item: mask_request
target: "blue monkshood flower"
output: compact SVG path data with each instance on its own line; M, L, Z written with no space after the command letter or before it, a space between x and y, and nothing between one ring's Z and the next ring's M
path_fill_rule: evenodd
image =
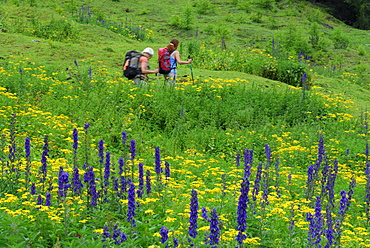
M51 204L51 195L48 191L46 194L45 206L50 206Z
M366 142L366 146L365 153L366 162L370 161L369 160L368 157L369 159L369 144L370 143Z
M164 244L168 239L168 229L166 227L162 226L160 230L161 240L161 244ZM166 248L168 246L167 244Z
M109 231L109 227L108 226L104 226L103 229L102 238L102 242L105 242L107 239L108 238L111 236Z
M273 38L272 40L272 51L276 50L275 49L275 42Z
M134 160L136 156L136 144L135 140L131 140L130 143L130 148L131 160Z
M37 201L36 205L42 205L43 203L41 195L38 195Z
M139 172L138 181L139 183L137 193L138 198L141 198L143 194L144 186L144 167L142 163L139 163L138 168L138 174Z
M83 185L81 181L79 171L77 167L75 167L74 170L72 182L72 187L75 194L79 195L81 194Z
M160 153L160 149L159 147L155 147L155 170L157 175L158 175L162 172L161 165Z
M261 202L262 206L270 204L269 203L268 199L269 191L269 175L267 171L264 171L263 174L263 187L262 200Z
M77 60L75 58L74 63L76 66L77 68L79 66Z
M323 233L323 229L324 221L322 213L321 214L322 210L321 198L319 196L316 198L315 213L315 234L316 242L313 244L317 245L321 243L321 237Z
M108 152L110 151L106 152L106 160L104 172L104 184L106 188L109 184L110 170L110 152Z
M289 173L288 176L288 184L290 185L292 182L292 173Z
M339 239L341 235L341 226L343 222L345 213L346 213L348 202L347 194L343 189L340 193L341 196L340 203L337 220L336 221L335 226L335 230L336 238Z
M42 182L46 180L47 172L47 161L49 150L48 137L49 136L45 135L44 140L43 150L42 154L41 163L41 174L44 176L41 179Z
M122 196L126 193L127 189L127 181L125 177L125 176L122 175L120 178L120 188L121 196Z
M95 174L93 170L93 167L89 166L88 170L84 175L84 181L87 185L88 189L88 193L91 197L91 205L93 206L97 206L98 194L96 190Z
M104 144L103 140L100 140L98 146L98 155L100 159L99 161L102 165L104 162Z
M179 246L179 240L175 238L173 240L173 247L176 248Z
M196 238L197 234L198 224L197 225L198 213L198 196L197 198L198 192L194 189L192 189L190 206L190 210L189 227L188 232L190 237L195 238Z
M325 247L326 248L332 247L332 246L334 243L335 238L334 233L335 231L333 227L333 219L332 215L333 211L333 206L332 208L331 204L327 204L326 211L326 224L327 228L324 232L327 239L327 243Z
M78 131L75 127L73 130L73 144L72 148L73 148L75 154L77 153L78 145Z
M58 186L58 192L60 197L62 198L67 196L67 191L70 186L69 183L69 176L68 172L64 171L63 168L64 167L60 167L59 173Z
M259 193L260 182L262 178L262 164L260 161L258 168L257 166L257 170L256 177L254 183L254 187L252 191L252 196L254 201L256 201L257 197Z
M90 125L91 124L87 123L84 125L84 128L85 134L88 134L88 129Z
M122 144L125 145L127 141L127 136L126 132L122 132L121 135L122 133Z
M307 75L305 72L302 76L302 84L305 85L307 79Z
M124 165L125 163L123 158L121 157L118 162L119 166L119 175L122 175L124 171Z
M133 225L131 226L135 226L135 221L134 217L136 216L136 210L135 193L135 186L132 182L128 191L128 208L127 217L127 221Z
M265 153L267 161L267 166L269 166L271 162L271 156L272 158L271 154L271 150L268 143L266 143L264 147L265 149Z
M37 194L36 191L35 183L33 183L31 184L30 193L32 195L36 195Z
M240 165L240 153L237 153L235 158L236 166L239 167Z
M121 244L122 243L126 240L127 240L127 236L122 232L121 233L121 229L116 225L112 227L114 228L113 229L111 233L110 232L110 236L113 240L113 243L117 245Z
M31 138L27 137L25 139L25 156L27 160L28 162L30 158L30 139Z
M207 207L202 207L202 213L201 217L202 217L204 221L209 222L210 220L208 217L208 212L206 208Z
M113 187L113 191L117 192L119 188L118 179L119 181L119 179L113 176L112 175Z
M245 177L249 178L250 174L250 170L253 162L253 150L245 149L243 154L244 158L244 177Z
M237 219L237 226L236 230L238 231L238 234L236 238L239 244L242 244L244 239L246 238L246 235L242 233L245 232L246 228L247 209L247 205L249 201L248 197L249 189L249 179L247 178L243 178L243 182L241 183L241 187L240 194L238 202Z
M219 242L220 230L219 226L219 222L217 213L216 209L213 209L211 213L210 224L210 232L209 241L209 245L216 245L212 247L214 248L218 247L216 246Z
M165 177L168 178L171 176L170 167L170 165L168 161L165 161Z
M366 173L366 188L365 192L366 192L365 200L366 206L365 205L366 211L367 221L370 221L370 163L367 163L366 166L365 175Z
M147 170L146 173L146 191L147 195L150 195L151 191L151 174L149 170Z
M19 74L22 75L23 75L23 71L21 67L19 70Z
M88 76L91 81L92 78L92 70L91 66L88 70ZM89 14L90 16L90 13Z
M225 196L226 195L227 185L227 175L228 174L224 173L222 175L222 187L223 185L221 192L222 190L222 196Z
M350 205L354 191L353 190L356 185L356 180L353 176L353 178L349 186L348 195L348 199L346 207L346 211L347 211Z

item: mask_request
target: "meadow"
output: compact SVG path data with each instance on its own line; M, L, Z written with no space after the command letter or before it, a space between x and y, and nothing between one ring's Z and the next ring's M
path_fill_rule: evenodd
M302 42L297 30L287 30L259 42L257 32L267 25L268 34L281 26L258 15L262 11L298 18L303 3L290 1L265 1L261 3L236 1L225 2L195 1L187 5L180 5L167 33L157 31L165 27L155 13L155 2L148 1L145 9L138 7L141 3L60 1L60 7L48 0L43 4L31 1L1 1L2 44L0 66L0 247L288 247L370 247L369 231L370 211L369 113L368 108L369 85L366 75L368 48L360 46L361 40L350 41L340 32L333 36L318 32L323 43L315 43L315 19L327 14L309 4L305 8L317 13L298 23L310 22L311 38ZM139 87L122 76L121 65L124 52L134 46L159 48L170 35L181 36L180 51L183 55L191 54L194 59L192 66L184 65L179 68L180 77L175 87L167 85L160 76L151 75L147 85ZM203 22L217 19L228 20L236 25L234 30L255 27L255 33L249 39ZM143 24L134 24L113 11L118 6L132 17L153 24L152 29ZM355 37L360 31L341 26ZM43 13L39 19L27 16L32 13ZM193 32L207 37L188 37ZM195 27L195 13L201 17ZM234 17L223 12L236 11ZM249 22L240 17L248 13ZM304 54L300 50L304 44L307 49ZM16 13L21 14L17 20L12 16Z

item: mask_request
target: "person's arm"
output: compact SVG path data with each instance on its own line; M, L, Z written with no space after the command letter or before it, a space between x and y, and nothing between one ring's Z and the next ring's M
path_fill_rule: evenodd
M144 74L151 74L158 73L159 69L157 68L154 70L150 70L146 69L148 68L148 58L144 56L143 56L140 58L141 62L141 72Z
M176 50L173 54L173 55L176 60L178 64L190 64L192 61L192 59L188 59L187 61L182 61L180 58L179 52L177 51Z

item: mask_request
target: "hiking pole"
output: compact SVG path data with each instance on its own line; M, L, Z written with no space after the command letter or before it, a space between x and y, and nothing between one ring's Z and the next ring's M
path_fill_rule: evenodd
M190 68L192 80L192 81L194 85L194 77L192 67L192 61L190 64ZM188 59L191 59L191 57L192 56L188 55Z

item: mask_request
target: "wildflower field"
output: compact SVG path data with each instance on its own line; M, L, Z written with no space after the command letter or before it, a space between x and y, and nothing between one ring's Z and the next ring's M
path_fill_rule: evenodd
M368 140L368 111L357 117L351 114L353 102L339 95L325 94L317 86L307 90L271 81L260 85L244 79L200 79L179 81L177 87L169 87L160 80L154 80L144 87L138 87L115 73L110 73L102 64L97 71L93 67L104 62L94 61L72 61L68 70L58 71L48 70L26 59L11 57L1 69L1 189L1 245L15 247L99 247L105 246L142 247L305 247L327 246L356 247L370 246L369 239L370 170Z
M308 4L303 10L291 1L263 1L259 4L249 1L197 1L174 9L174 18L168 23L174 30L167 30L155 6L165 7L162 2L153 1L130 3L115 1L62 1L58 7L52 0L43 2L14 0L0 2L0 45L0 247L240 247L370 247L370 234L369 88L366 59L369 50L351 41L336 30L319 32L313 19L332 20ZM190 53L193 59L193 64L179 66L179 78L174 86L166 85L161 75L151 75L147 85L135 85L121 75L122 59L126 51L150 46L156 49L165 45L169 35L182 37L179 50L183 58ZM280 33L286 19L297 23L303 16L309 19L310 37L290 27ZM258 34L257 22L265 20L269 29ZM254 27L252 37L246 36L246 27ZM216 23L222 24L226 21L230 28L216 27ZM362 35L351 29L353 40ZM150 62L153 68L156 63L155 55ZM225 15L226 9L235 16Z

